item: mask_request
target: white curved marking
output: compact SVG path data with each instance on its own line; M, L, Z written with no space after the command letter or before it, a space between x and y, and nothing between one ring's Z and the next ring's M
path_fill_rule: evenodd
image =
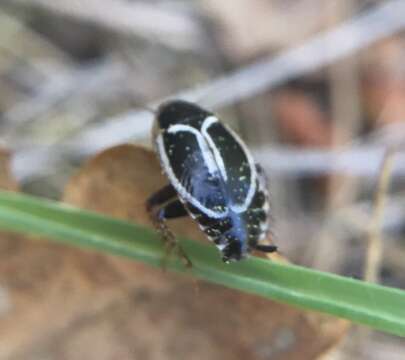
M188 132L194 134L198 143L200 150L201 150L204 161L208 168L209 173L212 174L217 171L217 167L214 158L209 148L206 143L204 138L198 130L188 125L180 124L176 124L169 127L167 131L174 134L178 132Z
M219 243L221 244L216 244L216 247L221 251L223 251L227 245L225 244L223 244Z
M183 186L174 173L170 165L170 163L165 150L162 134L159 134L156 139L156 141L163 166L163 167L166 172L168 177L172 184L182 197L209 217L217 219L222 218L227 215L228 211L222 212L217 212L210 209L206 207L202 204L189 193Z
M227 173L223 159L214 141L207 131L210 126L219 120L214 116L209 116L204 121L200 132L192 126L181 124L176 124L169 127L168 132L175 133L183 131L194 134L201 150L204 161L208 168L209 173L212 174L218 169L226 182L227 180ZM226 215L228 211L222 212L217 212L207 208L197 200L183 187L181 183L176 177L172 170L164 148L163 140L161 134L157 139L159 150L162 155L164 164L170 179L175 187L184 198L208 216L215 218L220 218ZM246 146L240 137L228 127L224 125L227 131L231 134L242 149L247 159L250 169L250 186L243 204L231 204L230 207L234 212L239 213L246 211L251 203L256 192L257 172L254 160Z
M226 182L228 178L223 159L216 145L211 136L207 132L209 127L213 124L219 121L218 120L215 116L210 116L205 119L201 128L201 131L203 135L214 155L215 160L221 174Z
M255 163L249 151L244 143L240 137L234 132L226 126L224 125L226 129L234 138L240 146L245 154L250 168L251 177L250 178L250 185L245 201L240 205L236 205L234 204L230 206L232 210L238 213L246 211L250 204L254 196L256 189L256 185L257 173ZM227 180L227 174L224 162L222 157L215 143L212 139L212 137L208 134L207 129L214 123L219 121L215 116L208 116L204 121L201 130L210 147L214 154L214 157L221 174L226 182Z
M252 201L256 191L257 173L255 162L246 146L240 137L233 131L225 125L224 126L231 134L237 142L241 147L247 159L250 169L250 186L246 197L244 202L240 205L234 204L230 206L234 212L239 213L246 211Z

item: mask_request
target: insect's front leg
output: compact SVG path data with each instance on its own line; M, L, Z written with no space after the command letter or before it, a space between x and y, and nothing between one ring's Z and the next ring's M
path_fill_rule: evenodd
M149 214L154 225L158 225L165 222L165 220L170 219L186 216L187 212L182 203L178 199L177 194L173 186L170 184L164 187L155 193L147 199L146 204L146 208ZM158 228L161 226L157 226Z
M146 208L149 213L153 212L156 208L160 208L161 207L166 203L177 198L177 194L174 188L171 184L168 184L148 198L146 202Z
M152 221L152 222L161 234L166 246L166 252L165 257L163 260L163 266L164 268L168 257L173 250L175 250L184 262L187 267L191 267L191 262L179 244L177 240L166 224L166 220L182 217L187 215L187 212L182 203L177 199L177 194L172 185L167 185L167 186L158 191L147 200L146 206Z
M170 202L160 209L159 210L157 214L158 219L162 221L179 218L182 217L189 215L188 214L184 206L181 202L181 201L177 199Z
M255 246L255 249L262 252L268 253L277 252L277 246L273 245L261 245L259 244Z

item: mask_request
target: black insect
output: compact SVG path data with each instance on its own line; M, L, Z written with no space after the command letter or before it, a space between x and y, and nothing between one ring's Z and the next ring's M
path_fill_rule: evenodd
M265 252L273 252L278 249L272 245L260 245L260 241L266 239L269 229L269 204L265 178L260 166L255 163L247 147L235 133L219 121L214 114L192 103L176 100L164 103L158 108L154 128L154 140L156 149L162 168L170 183L147 200L147 207L162 229L166 229L164 220L190 215L199 225L208 238L213 241L222 253L224 262L244 259L253 248Z

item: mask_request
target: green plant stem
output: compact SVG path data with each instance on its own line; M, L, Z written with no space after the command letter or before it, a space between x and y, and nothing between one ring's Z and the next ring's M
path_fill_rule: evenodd
M180 238L180 243L194 265L190 268L185 268L179 258L171 257L167 263L167 269L185 273L219 284L306 309L315 310L334 315L390 333L405 337L405 291L386 287L293 265L280 263L254 257L236 263L224 264L214 246ZM0 229L32 235L38 235L57 240L67 244L77 245L128 257L155 266L160 266L164 255L164 248L157 234L152 230L127 222L118 220L72 207L65 204L11 192L0 192Z

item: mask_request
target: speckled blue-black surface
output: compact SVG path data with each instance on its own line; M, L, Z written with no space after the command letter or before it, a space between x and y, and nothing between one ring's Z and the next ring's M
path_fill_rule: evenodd
M215 242L222 253L224 261L239 260L245 257L253 248L260 248L259 242L267 237L269 226L269 205L267 187L264 175L259 165L255 163L248 149L241 139L230 129L220 122L214 114L192 103L177 100L164 103L159 107L156 119L158 131L155 135L156 148L163 169L179 198L192 218L196 220L209 239Z

